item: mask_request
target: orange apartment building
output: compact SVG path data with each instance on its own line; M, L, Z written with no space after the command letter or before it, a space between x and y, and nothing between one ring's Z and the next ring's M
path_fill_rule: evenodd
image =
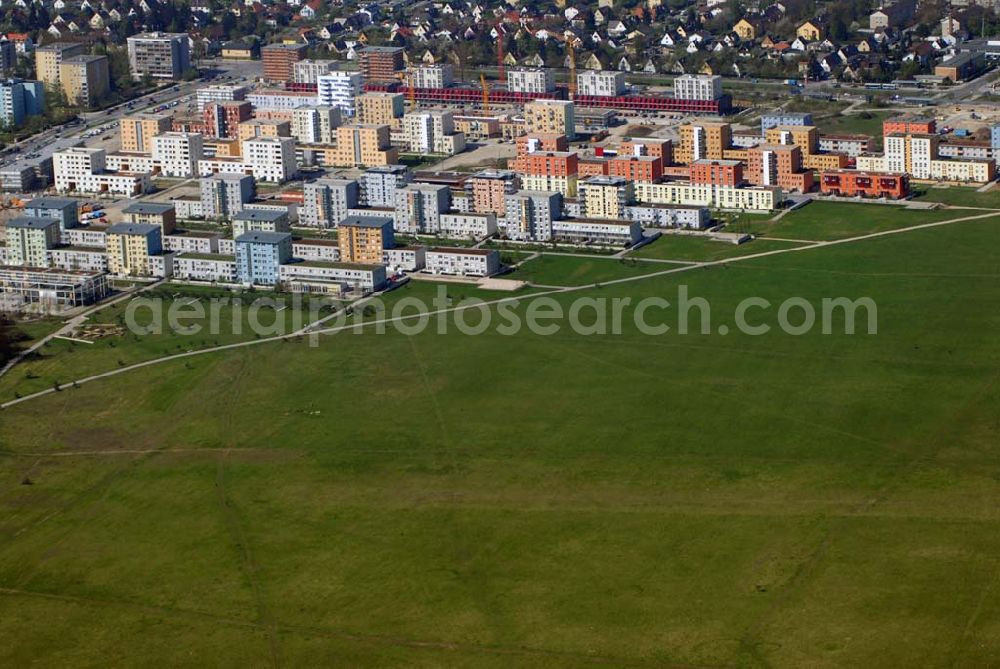
M484 170L473 175L466 180L464 186L465 192L469 194L471 199L472 211L476 213L492 213L503 217L506 213L506 195L516 193L520 188L520 178L516 172L508 170Z
M602 156L588 156L586 157L581 157L578 162L579 178L583 178L591 176L607 176L610 174L609 167L609 158Z
M273 44L265 46L262 50L263 76L265 81L282 83L294 80L294 64L304 59L307 48L304 44Z
M740 161L730 160L711 160L701 159L691 163L689 170L689 179L692 184L703 184L736 187L743 183L743 166Z
M937 134L936 121L932 118L922 118L907 115L897 118L883 121L883 137L893 133L916 134Z
M609 175L623 177L634 182L653 183L659 181L663 175L663 166L661 157L649 156L620 155L609 160Z
M171 130L172 121L169 115L138 114L122 118L120 124L120 140L122 152L141 153L149 153L152 149L152 137Z
M680 145L674 153L674 158L678 163L689 164L695 160L700 159L720 160L724 158L724 152L731 147L732 130L730 124L714 122L701 122L684 125L680 129Z
M368 167L399 164L398 150L390 145L390 126L357 124L341 126L336 129L336 148L324 151L325 158L329 165L359 167Z
M802 162L802 149L794 145L776 145L764 144L749 149L745 177L751 184L759 186L776 186L788 191L808 192L812 189L814 182L812 171L803 171Z
M825 194L849 197L859 196L866 197L882 197L894 199L900 199L906 197L909 193L909 183L907 175L879 172L870 172L851 170L832 170L822 172L820 178L820 191Z
M536 175L550 177L559 177L574 176L578 174L578 156L576 152L554 151L542 151L527 154L518 159L523 168L516 171L529 175Z
M281 120L274 120L252 119L240 123L237 127L237 137L239 140L252 139L263 137L291 137L290 122Z
M660 159L661 167L665 167L673 163L673 144L671 140L658 138L624 138L619 147L619 155L642 156L652 156Z

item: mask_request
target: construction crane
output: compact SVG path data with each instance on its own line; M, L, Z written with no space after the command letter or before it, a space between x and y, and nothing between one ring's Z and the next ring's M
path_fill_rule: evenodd
M568 88L569 100L574 100L577 88L576 75L576 71L575 52L572 39L566 40L567 50L567 54L569 61L569 77Z
M482 98L483 110L484 114L488 114L490 109L489 104L489 87L484 74L481 73L480 78L482 90Z

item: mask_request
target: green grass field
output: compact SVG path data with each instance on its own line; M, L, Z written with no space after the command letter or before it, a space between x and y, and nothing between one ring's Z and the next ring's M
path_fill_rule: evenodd
M758 239L738 245L732 243L691 236L665 234L653 242L633 251L630 255L639 258L674 260L686 262L700 262L720 260L769 251L792 248L801 245L796 243L763 239Z
M631 258L621 259L594 257L594 258L546 254L524 262L512 272L503 276L508 279L527 281L541 285L568 286L581 286L626 277L652 273L667 268L656 264L643 262Z
M729 323L740 300L869 296L878 303L878 334L642 335L629 322L619 335L515 334L336 335L312 349L304 343L267 344L150 367L27 402L0 413L0 659L6 665L194 665L404 667L699 667L990 666L1000 654L1000 462L997 458L1000 350L996 251L1000 224L993 219L922 230L554 296L564 304L577 297L674 297L679 283L710 301L713 323ZM436 287L412 285L414 296Z
M818 241L836 240L875 232L879 232L968 216L974 213L943 209L937 210L914 210L894 205L813 201L799 209L788 213L779 220L772 223L767 222L751 223L743 226L740 231L770 237Z
M1000 189L995 188L990 191L979 193L976 188L966 187L930 188L922 186L917 186L918 193L915 199L922 201L937 202L951 205L1000 209Z

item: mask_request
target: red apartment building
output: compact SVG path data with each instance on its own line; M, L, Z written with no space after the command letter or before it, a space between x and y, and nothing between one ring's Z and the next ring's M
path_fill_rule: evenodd
M650 156L620 155L608 161L610 176L619 176L635 182L641 182L652 183L660 180L663 175L663 165L661 157Z
M689 170L689 181L694 184L706 184L738 187L743 181L743 167L741 161L731 160L714 160L700 159L691 163Z
M263 78L268 82L288 82L294 80L294 64L304 59L307 47L303 44L290 45L286 44L273 44L265 46L262 50Z
M909 183L907 175L879 172L868 172L849 170L831 170L822 172L820 178L820 189L821 193L849 197L859 196L868 197L883 197L895 199L905 198L909 193Z
M219 138L233 138L238 137L238 124L251 119L252 104L247 101L226 101L224 102L207 104L203 111L206 130L209 135Z
M901 117L883 121L883 137L893 133L916 134L937 134L936 121L932 118L920 118L909 116L901 116Z

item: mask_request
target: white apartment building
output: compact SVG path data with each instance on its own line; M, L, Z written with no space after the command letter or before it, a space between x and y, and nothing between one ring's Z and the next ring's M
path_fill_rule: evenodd
M409 151L416 153L437 153L451 155L465 151L465 134L454 131L454 117L451 111L430 111L406 114L403 119L403 135Z
M202 215L208 218L226 218L242 210L245 204L251 201L254 196L254 177L243 174L220 174L209 177L202 178L200 182L200 202L202 209Z
M173 278L181 280L214 282L234 284L238 282L235 259L231 256L204 254L186 254L173 258Z
M449 64L436 64L434 65L421 65L413 67L410 74L410 80L415 88L444 88L450 86L453 82L453 67Z
M396 189L393 220L395 232L434 234L439 233L440 219L441 215L450 209L450 189L445 185L418 183L411 183L403 187Z
M580 219L567 219L552 222L552 229L553 237L560 240L576 243L593 242L618 246L630 246L638 242L642 237L641 225L635 221Z
M319 98L317 94L294 91L272 90L260 90L256 92L248 94L246 98L251 104L255 110L270 110L275 111L290 110L305 106L315 106L319 104Z
M559 192L545 191L521 190L505 196L505 205L506 213L504 223L507 236L512 239L522 241L550 241L552 234L552 222L562 216L562 196Z
M166 132L153 137L152 156L154 163L159 167L161 175L167 177L188 178L197 175L199 162L204 157L203 148L203 136L198 133L174 132Z
M427 250L425 254L425 270L434 274L487 277L497 273L500 269L500 262L499 253L495 250L451 248L433 248Z
M295 149L295 139L290 137L261 137L244 140L241 145L242 149L242 161L255 179L259 181L282 183L293 178L297 172Z
M337 69L337 62L332 60L316 60L306 59L293 64L293 76L296 83L316 84L319 77L331 73Z
M53 171L56 190L62 193L69 192L77 192L83 194L105 194L129 197L142 194L150 190L151 184L148 173L119 173L106 171L106 151L99 148L72 147L53 154Z
M625 73L618 71L603 71L585 70L577 74L577 94L610 97L622 95L626 90Z
M316 107L303 107L293 110L290 128L292 136L300 142L308 144L334 144L335 129L342 124L341 110L337 107L327 106L318 106Z
M479 240L497 233L497 222L495 213L464 213L452 212L441 214L440 219L439 234L455 239L473 238Z
M368 169L359 177L360 191L360 201L363 206L395 208L397 190L401 188L412 181L412 173L405 165L389 165L387 166L379 166Z
M300 223L305 226L323 228L336 228L347 215L350 209L358 206L359 188L357 181L351 179L327 178L303 184L303 203L300 209Z
M317 77L317 97L319 105L336 107L340 109L343 115L350 117L355 116L355 99L362 91L363 76L359 72L341 71L335 71Z
M507 86L509 91L527 93L547 93L555 90L554 78L551 70L543 68L514 68L507 70Z
M673 98L681 100L718 100L722 94L722 78L718 75L699 75L685 74L674 78L674 89Z
M207 104L230 101L242 101L246 99L248 90L245 86L225 85L212 85L197 89L196 94L197 108L199 112L202 112Z
M105 249L78 247L57 247L49 250L47 263L48 267L71 271L91 272L96 273L108 271L108 256Z
M727 210L746 210L767 212L775 209L782 201L782 190L777 187L750 187L746 188L677 182L659 183L635 182L635 197L638 202L656 204L677 204L708 207Z

